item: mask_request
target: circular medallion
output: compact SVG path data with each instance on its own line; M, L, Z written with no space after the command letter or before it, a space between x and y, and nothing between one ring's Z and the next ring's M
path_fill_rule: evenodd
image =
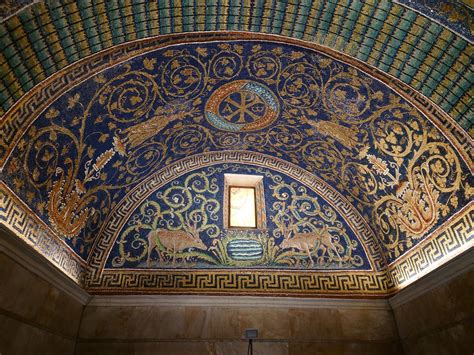
M278 117L279 111L279 107L277 99L273 93L265 86L257 82L246 80L238 80L224 85L220 87L212 94L207 102L205 112L207 121L218 129L226 131L249 131L261 129L271 124Z

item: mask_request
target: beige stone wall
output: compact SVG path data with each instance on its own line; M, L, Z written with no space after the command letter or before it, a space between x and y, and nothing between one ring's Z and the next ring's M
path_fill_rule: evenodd
M128 354L132 353L149 354L246 354L247 342L243 339L244 329L256 327L259 331L259 340L254 343L254 354L353 354L399 354L401 350L393 314L390 309L306 309L265 307L261 308L184 306L180 307L134 306L87 306L84 312L75 354Z
M414 354L418 355L427 354L468 354L474 354L474 271L470 270L456 277L448 282L421 295L398 307L394 307L394 312L405 354Z
M77 332L83 307L80 303L26 269L4 253L0 251L0 351L1 355L34 354L73 354Z

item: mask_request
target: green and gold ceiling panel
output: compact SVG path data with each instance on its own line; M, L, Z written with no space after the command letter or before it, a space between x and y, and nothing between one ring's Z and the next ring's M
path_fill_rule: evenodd
M145 2L127 1L118 3L114 1L95 2L81 1L66 1L62 2L39 2L25 8L16 15L5 20L0 27L0 42L3 48L2 77L0 92L1 107L4 113L27 92L51 74L82 58L115 45L158 35L199 31L243 31L275 34L321 44L342 52L376 67L408 84L428 97L462 125L467 131L472 127L471 95L468 91L472 83L471 55L473 46L468 40L418 13L396 3L355 1L343 3L332 1L299 1L291 2L269 1L242 2L238 1L179 2L169 1Z
M399 0L394 2L404 5L404 6L422 14L431 19L439 22L453 31L473 41L474 25L472 19L473 15L473 11L468 1L444 0ZM10 16L33 3L33 0L10 0L0 5L0 18L3 19ZM145 3L140 3L135 6L135 10L142 10L147 7ZM184 5L186 14L189 15L190 9ZM307 8L300 11L304 13L310 11ZM152 8L157 7L155 3L149 4ZM210 10L210 14L214 14L214 8ZM143 30L139 25L136 31ZM137 11L139 16L144 11ZM357 3L354 7L358 7L361 3Z

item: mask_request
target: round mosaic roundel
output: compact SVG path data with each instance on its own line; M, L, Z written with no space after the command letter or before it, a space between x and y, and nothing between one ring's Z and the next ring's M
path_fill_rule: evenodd
M279 111L279 107L278 102L274 94L265 86L259 83L248 80L238 80L223 85L216 90L210 97L206 105L206 117L209 123L220 130L231 131L249 131L261 129L271 124L278 117Z

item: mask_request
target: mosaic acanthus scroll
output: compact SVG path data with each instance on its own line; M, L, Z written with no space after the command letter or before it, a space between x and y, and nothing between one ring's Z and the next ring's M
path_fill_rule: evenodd
M458 207L458 198L455 192L459 188L461 177L461 172L459 164L452 149L446 143L430 143L422 146L409 163L406 179L397 179L395 194L391 194L380 199L376 203L373 215L376 222L381 228L380 236L388 251L398 257L403 247L410 248L416 240L421 239L438 221L440 217L446 218L451 207ZM372 156L373 166L379 175L395 179L389 171L400 169L396 164L392 164L392 169L389 169L385 161L376 160ZM445 198L446 204L439 200L443 194Z
M190 174L182 183L174 182L165 190L154 193L154 199L147 200L132 216L131 220L127 222L118 242L119 250L119 255L113 259L112 264L115 268L128 263L146 261L147 266L151 264L153 251L157 253L159 262L171 259L174 266L177 257L181 259L194 257L200 259L206 259L207 255L199 251L195 252L189 251L185 255L183 250L195 248L206 251L206 246L202 243L200 235L205 235L209 238L214 238L221 232L217 224L219 218L218 213L222 205L216 198L216 194L219 190L215 177L210 179L205 172Z
M266 169L233 164L224 164L191 173L154 192L135 209L118 234L107 264L109 268L126 267L154 268L191 267L260 267L334 269L368 269L370 265L362 245L342 217L325 201L309 189L286 177ZM258 209L267 212L268 229L225 229L223 225L224 213L222 206L224 184L223 173L246 173L264 176L264 199Z
M234 42L170 46L133 59L123 65L107 70L73 89L51 105L29 129L16 148L6 166L8 185L83 258L88 257L95 237L107 215L131 188L161 167L191 155L208 151L247 150L275 156L298 165L327 182L349 200L377 233L390 261L414 246L438 226L442 220L462 208L472 196L472 184L467 173L469 169L445 137L416 110L384 85L352 67L316 52L296 46L259 41ZM319 224L291 226L300 217L289 214L276 230L287 226L289 241L304 233L320 234L320 247L307 248L302 244L288 249L298 253L310 263L337 263L340 244L349 242L340 236L338 241L327 236L332 231ZM204 230L197 214L182 212L179 218L183 238L202 237ZM212 258L208 236L202 253ZM157 257L158 248L166 258L167 252L157 243L151 254ZM171 246L178 256L184 248ZM137 248L148 240L134 243ZM265 235L256 233L255 240ZM320 255L309 259L311 253Z

